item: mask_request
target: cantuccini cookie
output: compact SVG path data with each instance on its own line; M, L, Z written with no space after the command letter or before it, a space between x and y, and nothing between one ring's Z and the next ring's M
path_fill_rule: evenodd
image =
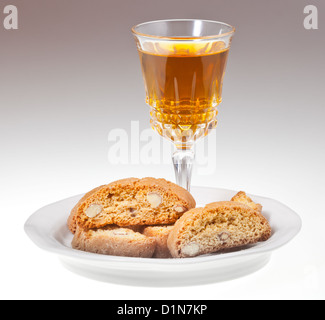
M85 194L74 207L71 212L68 218L68 224L69 230L73 233L77 232L76 231L77 226L76 223L76 219L77 211L81 204L93 194L101 188L103 186L99 186L101 187L98 187Z
M106 255L121 256L130 257L151 258L155 252L156 246L156 240L133 230L133 228L122 228L115 226L107 226L100 229L90 229L86 230L77 228L72 243L72 248L77 250Z
M263 207L262 206L261 204L256 203L248 196L247 195L244 191L239 191L231 200L231 201L243 203L247 205L253 209L257 211L262 212Z
M267 220L261 213L247 205L239 202L227 201L229 202L218 202L209 204L204 208L199 208L193 209L185 213L176 223L168 238L167 244L171 253L174 258L180 258L193 257L204 254L217 252L223 250L256 243L260 241L266 241L271 235L271 228Z
M84 229L100 228L109 225L127 226L134 225L158 225L173 224L187 211L196 206L195 200L188 191L173 183L163 179L147 178L142 179L130 178L128 179L120 180L97 188L91 191L83 197L73 209L68 220L69 229L74 233L77 227Z
M168 225L166 226L149 226L144 228L142 232L145 236L153 238L156 240L156 248L154 253L153 258L162 258L160 259L168 258L172 258L172 255L171 255L167 245L167 240L170 233L174 226L172 225Z

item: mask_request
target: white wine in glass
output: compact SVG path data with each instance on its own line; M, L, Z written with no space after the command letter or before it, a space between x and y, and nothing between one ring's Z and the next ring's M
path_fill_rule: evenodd
M222 102L222 87L230 46L235 30L232 26L219 22L200 20L164 20L145 23L135 26L132 30L136 40L142 68L146 92L146 102L150 106L151 126L162 136L173 142L176 148L173 159L177 183L186 189L190 191L192 168L195 156L193 150L194 142L207 135L209 131L217 126L218 105Z

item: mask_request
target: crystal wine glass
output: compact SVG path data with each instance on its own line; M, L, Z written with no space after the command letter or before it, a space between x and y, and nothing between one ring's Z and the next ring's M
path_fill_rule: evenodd
M209 131L217 126L217 108L222 100L222 87L228 55L235 28L225 23L203 20L183 19L181 20L165 20L142 23L132 28L139 54L144 78L146 94L146 103L150 106L151 125L159 134L173 142L175 146L175 151L173 155L173 160L177 184L190 191L193 164L195 157L193 146L197 140L207 135Z

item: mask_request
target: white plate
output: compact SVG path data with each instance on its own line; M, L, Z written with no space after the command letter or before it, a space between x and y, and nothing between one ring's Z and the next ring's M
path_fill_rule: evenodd
M249 246L227 253L207 255L193 258L181 259L151 259L108 256L79 251L71 248L72 234L68 231L67 220L71 210L83 195L79 195L47 206L34 213L25 223L25 231L34 243L43 249L57 254L65 267L71 271L83 276L97 280L120 284L140 286L181 286L205 284L233 279L255 272L267 264L273 251L286 244L296 236L301 228L301 220L297 214L284 205L272 199L251 195L254 201L261 203L264 209L263 213L270 223L273 231L272 236L268 241ZM236 192L229 190L213 188L193 187L192 193L196 200L198 206L203 206L208 203L231 199Z

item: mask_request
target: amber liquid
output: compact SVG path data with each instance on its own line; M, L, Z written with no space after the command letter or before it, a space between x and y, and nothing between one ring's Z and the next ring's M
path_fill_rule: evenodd
M152 127L162 135L180 144L190 143L207 134L209 130L214 128L217 124L217 106L222 102L222 84L229 50L227 49L212 53L192 54L189 49L178 50L174 48L174 52L165 55L161 54L155 54L139 51L145 83L147 98L147 102L151 107L151 121Z

